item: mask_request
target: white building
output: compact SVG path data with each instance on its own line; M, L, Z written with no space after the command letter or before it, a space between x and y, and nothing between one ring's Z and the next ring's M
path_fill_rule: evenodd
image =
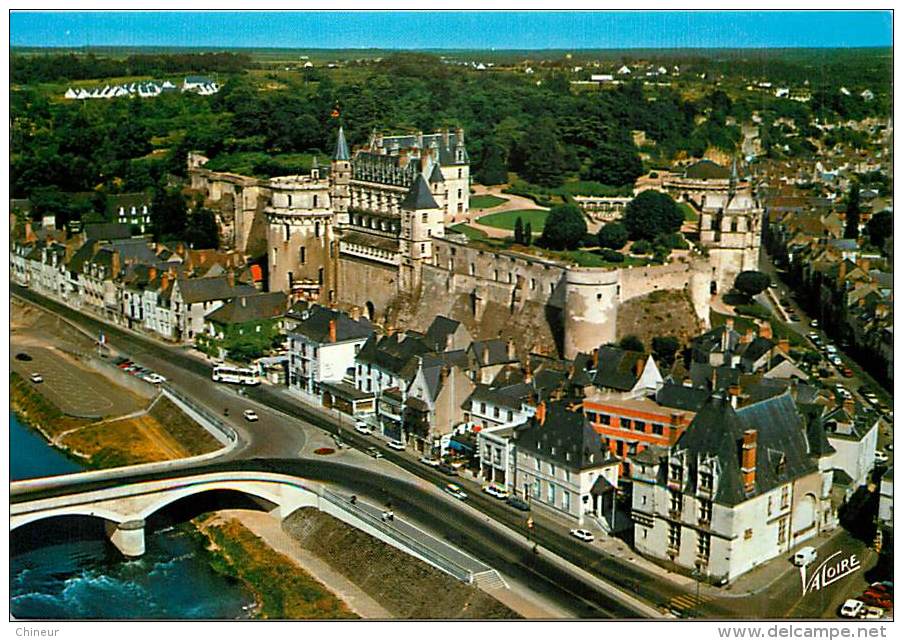
M823 420L828 441L835 451L830 458L831 468L845 471L852 480L851 487L855 488L867 484L871 472L874 468L878 437L878 417L868 417L856 411L855 403L850 400L826 414Z

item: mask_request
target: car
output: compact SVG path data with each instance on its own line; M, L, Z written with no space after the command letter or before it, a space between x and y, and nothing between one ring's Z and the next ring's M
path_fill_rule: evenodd
M21 361L32 361L33 359L29 354L22 352L16 354L15 359Z
M418 460L423 464L435 468L441 465L441 460L437 459L427 456L423 456Z
M833 365L839 368L843 365L843 361L837 356L833 356L830 360Z
M529 511L530 507L529 503L518 497L514 496L509 496L506 500L506 504L516 509L523 511Z
M594 541L594 535L590 531L583 529L570 529L570 535L584 542L590 543Z
M817 556L817 550L811 546L805 546L795 553L792 560L793 564L799 567L805 566L816 560Z
M375 447L370 447L367 451L369 455L375 459L382 459L383 457L382 453Z
M332 435L332 438L335 444L338 449L346 449L350 447L337 435Z
M243 416L247 421L251 422L255 422L259 420L257 413L253 410L249 409L243 412Z
M167 379L161 375L156 373L152 373L141 377L146 381L153 384L160 384L166 382Z
M443 463L437 466L437 470L444 474L448 476L458 476L458 471L453 467L445 463Z
M880 598L884 598L889 596L889 592L887 587L881 584L871 585L865 590L864 594L871 594Z
M495 498L503 500L509 498L509 492L504 488L491 484L483 487L483 492Z
M810 319L809 326L812 328L818 328L819 326L819 324L817 320L816 319L812 319L811 321Z
M867 592L859 597L859 601L866 605L888 609L893 608L893 602L889 595L878 595Z
M394 450L399 451L404 451L406 448L405 444L402 440L394 439L388 442L388 447Z
M467 500L467 494L456 484L449 483L444 487L444 491L454 497L460 500Z
M355 431L362 434L367 435L373 435L373 430L370 426L365 423L361 421L357 421L355 424Z
M893 444L891 443L887 445L886 445L884 449L887 452L893 452Z
M30 379L33 383L38 384L43 382L43 378L41 374L39 373L33 373L30 375Z
M889 459L888 455L884 452L878 449L875 453L875 460L876 464L884 464L888 463Z
M793 313L792 312L789 316L790 321L796 323L796 322L800 322L800 318L797 314Z
M116 365L120 369L125 370L133 365L134 364L130 361L125 361Z
M847 599L841 607L840 612L840 616L847 618L857 618L862 610L866 606L863 602L856 599Z
M861 619L871 620L884 618L885 614L884 609L878 607L872 606L867 606L861 611L860 616Z

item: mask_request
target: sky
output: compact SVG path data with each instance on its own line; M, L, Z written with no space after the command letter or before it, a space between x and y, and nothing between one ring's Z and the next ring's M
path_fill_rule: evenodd
M474 12L363 12L145 12L12 12L10 16L10 41L12 46L176 46L221 48L244 47L438 49L553 49L711 47L841 47L892 46L892 15L890 11L816 11L794 12L766 11L675 12L657 11L584 12L512 11Z

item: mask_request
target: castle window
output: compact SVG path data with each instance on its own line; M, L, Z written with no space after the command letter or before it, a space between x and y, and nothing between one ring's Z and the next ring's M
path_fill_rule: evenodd
M680 539L681 529L679 525L669 524L668 537L668 543L670 548L677 549L680 547Z
M463 191L462 189L458 189L458 196L457 196L459 200L463 198Z
M460 180L463 176L463 170L459 168L457 172L457 176Z
M322 267L318 269L318 283L319 285L323 285L324 281L324 267L323 269Z
M321 223L317 222L315 224L315 237L319 238L320 236L320 224Z
M655 435L659 435L659 436L663 435L664 430L664 426L660 424L653 424L652 427L652 433Z
M299 256L300 264L304 265L305 263L306 265L306 247L301 246L299 252Z
M531 278L530 284L530 288L531 290L535 290L536 286L536 280L533 278Z
M711 523L713 502L710 500L699 500L699 521L702 523Z
M288 203L288 207L291 208L292 206L292 195L289 194L287 197Z
M421 219L422 223L427 223L428 221L428 213L424 212L425 213L422 213Z
M318 195L314 195L313 198L313 208L317 208L318 206Z
M469 275L474 276L475 274L475 265L474 263L470 263L469 266Z
M711 539L711 535L707 533L699 533L697 541L697 556L704 560L708 560L710 553Z
M288 241L290 238L290 228L289 224L284 224L284 241Z

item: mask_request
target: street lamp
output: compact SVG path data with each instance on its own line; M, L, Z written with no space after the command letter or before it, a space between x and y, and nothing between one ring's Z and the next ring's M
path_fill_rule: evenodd
M696 582L696 596L694 604L694 618L698 618L699 614L700 588L701 571L701 567L698 561L695 565L695 569L693 570L692 575Z

